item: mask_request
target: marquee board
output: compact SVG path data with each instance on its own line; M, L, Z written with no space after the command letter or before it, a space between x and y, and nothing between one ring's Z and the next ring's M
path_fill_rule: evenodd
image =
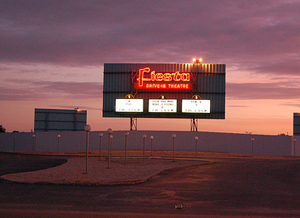
M152 63L134 64L126 63L128 64L113 63L111 64L104 64L103 101L103 117L123 117L166 118L187 118L220 119L225 119L225 78L226 64L204 64L200 63L188 64L156 64Z

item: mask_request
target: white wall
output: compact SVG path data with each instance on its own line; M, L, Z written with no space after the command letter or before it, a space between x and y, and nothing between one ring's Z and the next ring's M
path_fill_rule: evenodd
M198 151L206 151L232 153L248 154L252 154L252 143L251 138L256 139L253 143L254 147L254 154L294 156L294 143L293 139L297 139L295 152L296 156L300 155L300 137L257 135L240 134L224 133L200 132L169 131L130 131L128 138L128 150L143 150L143 140L142 136L146 133L147 137L145 143L146 150L150 150L150 135L154 136L153 145L154 150L173 150L173 141L172 134L176 134L175 143L175 150L186 151L195 151L196 144L195 139L195 135L199 138L197 143ZM85 150L86 140L86 132L63 132L46 132L24 133L6 133L0 134L0 151L56 151L58 146L58 140L57 135L60 134L59 145L59 150L64 151L68 151ZM107 151L108 143L108 136L107 132L98 132L90 132L90 146L89 150L98 150L100 142L99 133L103 133L102 144L102 149ZM113 131L112 150L120 150L124 149L125 143L125 131ZM35 139L31 136L35 134Z
M291 156L299 156L300 154L300 136L293 136L291 142Z

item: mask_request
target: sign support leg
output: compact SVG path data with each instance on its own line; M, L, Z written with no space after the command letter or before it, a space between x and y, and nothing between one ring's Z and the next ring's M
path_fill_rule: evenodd
M198 119L192 118L191 121L191 130L189 131L196 131L197 133L198 129Z
M135 117L130 117L130 129L131 131L134 130L136 131L137 129L137 118Z

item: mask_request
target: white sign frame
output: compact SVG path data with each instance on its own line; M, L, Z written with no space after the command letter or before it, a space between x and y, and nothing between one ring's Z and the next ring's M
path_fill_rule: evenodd
M177 113L177 99L149 99L148 112L151 113Z
M210 113L210 109L211 105L210 104L210 100L205 100L187 99L182 99L182 113Z
M144 107L144 103L143 99L116 99L115 104L115 112L126 113L143 113L144 111L143 112Z

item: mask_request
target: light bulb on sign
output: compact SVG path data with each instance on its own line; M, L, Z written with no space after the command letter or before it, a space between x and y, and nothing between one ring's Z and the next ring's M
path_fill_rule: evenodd
M193 63L200 63L204 60L202 58L196 59L197 58L193 58Z

